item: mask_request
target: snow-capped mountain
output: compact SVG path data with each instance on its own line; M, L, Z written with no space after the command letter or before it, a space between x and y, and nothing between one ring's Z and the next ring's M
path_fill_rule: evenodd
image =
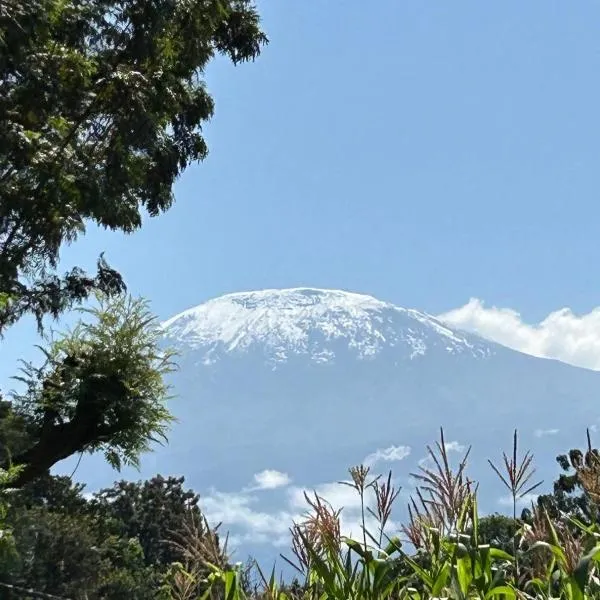
M600 373L526 355L451 328L422 312L398 307L365 295L330 290L292 289L229 294L176 315L162 324L166 345L177 349L180 368L171 381L175 397L170 407L179 420L171 432L169 444L144 458L141 476L184 474L188 484L203 494L207 515L231 531L240 543L242 554L247 550L273 558L277 553L269 544L283 539L292 518L300 512L301 489L316 487L347 502L331 485L345 476L347 467L366 460L376 472L392 467L407 493L413 484L409 477L425 454L425 445L435 440L440 426L444 426L452 453L473 444L471 475L481 481L483 510L502 510L502 490L487 466L486 458L495 458L510 445L513 428L519 427L522 445L532 449L538 457L539 475L550 484L557 473L554 456L582 442L586 427L597 425L599 413ZM93 487L110 483L114 477L102 460L85 461L77 475ZM124 477L139 478L138 473L126 472Z
M335 359L334 347L343 348L360 359L374 358L383 351L393 349L399 356L412 358L425 355L428 350L470 354L475 357L490 356L490 345L475 337L452 331L434 318L418 311L401 308L366 295L334 290L298 288L286 290L274 290L229 294L178 314L163 324L166 338L202 354L204 364L208 365L235 352L259 353L274 363L287 361L292 356L304 356L312 362L327 362Z

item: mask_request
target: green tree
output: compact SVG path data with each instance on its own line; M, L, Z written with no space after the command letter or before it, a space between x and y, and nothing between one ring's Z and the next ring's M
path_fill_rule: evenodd
M62 275L58 270L60 248L83 235L88 224L129 233L141 227L143 215L155 216L172 206L174 181L190 163L204 159L208 150L200 128L213 114L214 104L202 77L208 64L217 54L229 57L235 64L254 59L267 41L251 0L6 0L0 4L0 258L0 334L26 314L34 315L41 331L45 316L56 318L97 291L118 298L119 324L110 322L110 311L98 311L96 329L83 327L49 346L43 368L26 367L26 393L0 404L0 437L3 465L10 459L26 468L15 484L19 486L43 473L57 461L76 452L102 450L115 466L125 459L133 463L152 437L162 433L163 406L158 401L164 390L157 378L164 366L156 355L150 359L153 330L143 330L141 308L126 307L121 297L125 285L120 275L100 256L97 273L89 274L78 268ZM142 354L127 358L106 333L117 333L127 346L137 345ZM142 329L133 330L124 319L133 315ZM151 376L148 384L140 380L141 372ZM123 366L127 377L117 375Z
M2 581L24 588L70 598L133 598L139 600L153 598L161 581L160 572L146 566L142 550L138 540L99 535L98 518L92 513L75 513L47 506L33 506L26 509L13 507L11 511L11 522L15 539L17 558L10 567L2 570Z
M134 538L139 539L147 565L159 564L166 565L176 562L184 562L185 558L178 547L170 543L186 533L186 529L191 521L200 522L202 517L199 505L199 496L191 490L186 490L183 486L185 478L163 477L159 475L145 482L132 482L122 481L115 483L114 487L102 490L95 495L91 505L95 514L99 516L106 533L126 538Z
M482 544L487 544L511 554L513 553L514 549L513 541L520 528L520 523L515 521L512 517L496 513L484 516L479 519L478 528L479 539Z
M575 517L581 521L588 524L600 522L600 516L598 511L600 498L600 452L592 446L589 431L587 448L583 451L579 449L571 449L567 454L559 455L556 460L560 467L562 472L554 483L552 493L540 496L538 500L539 505L547 510L551 518L558 518L561 514Z
M126 600L148 600L155 598L170 575L173 562L187 563L180 545L169 543L183 540L192 519L199 524L202 518L196 493L184 488L184 478L165 478L158 476L148 481L132 483L122 481L89 497L83 494L84 486L74 483L67 477L47 476L35 479L14 494L7 524L13 532L17 557L9 564L0 564L0 580L20 587L71 598ZM219 564L225 564L226 559L213 532L195 528L205 539L184 541L192 543L217 542Z
M45 352L45 364L39 368L27 363L20 378L26 389L13 397L10 409L11 421L27 425L23 434L18 437L20 447L9 449L7 459L22 467L12 484L18 487L44 474L57 462L77 453L102 451L111 465L119 469L122 463L136 465L140 454L149 449L152 440L164 437L171 418L165 404L169 392L164 377L173 367L170 353L160 349L160 330L147 310L144 302L122 296L108 301L101 300L98 307L85 310L91 314L92 320L83 321L72 331L54 340Z

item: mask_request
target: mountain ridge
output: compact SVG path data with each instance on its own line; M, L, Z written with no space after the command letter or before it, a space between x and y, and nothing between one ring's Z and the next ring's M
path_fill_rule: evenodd
M446 352L459 353L468 352L481 357L489 356L493 351L494 344L474 335L452 329L431 315L417 310L397 306L369 295L341 290L302 287L241 292L224 295L188 309L170 318L161 324L166 338L193 348L206 347L205 365L218 360L218 353L248 351L259 344L272 362L285 362L291 353L309 355L315 362L327 362L336 357L332 345L341 341L361 359L372 357L387 349L403 345L411 348L410 359L424 355L432 344L444 347Z

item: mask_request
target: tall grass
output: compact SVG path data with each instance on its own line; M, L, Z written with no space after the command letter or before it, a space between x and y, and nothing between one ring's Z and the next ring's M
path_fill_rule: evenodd
M492 461L488 459L488 463L510 493L512 504L512 510L513 520L517 522L517 504L519 500L531 493L542 485L543 481L532 483L531 481L536 472L533 466L533 456L528 450L520 460L518 457L518 433L516 428L513 435L513 441L512 456L509 458L506 453L503 453L503 462L504 472L498 467ZM519 577L519 558L517 550L517 537L513 536L513 553L515 564L515 573L518 580Z
M274 568L268 578L259 567L260 585L251 591L244 584L244 569L211 562L215 548L194 546L194 531L190 532L186 543L193 549L188 552L189 564L180 567L169 598L188 598L184 590L195 590L199 576L203 586L202 599L245 600L249 598L275 600L426 600L438 598L469 599L552 599L581 600L600 597L600 529L595 523L585 524L572 517L562 516L552 519L544 509L534 503L527 524L517 518L517 502L541 484L534 481L533 456L528 452L518 458L518 432L514 432L512 454L503 456L503 470L490 460L490 465L511 495L516 533L511 553L482 542L477 501L478 487L467 475L468 449L456 468L451 466L442 429L436 445L427 448L430 466L422 464L413 476L418 484L408 506L409 519L394 536L388 531L393 509L401 491L394 486L391 472L385 477L372 477L369 468L359 465L350 469L350 485L359 496L361 511L361 533L358 540L344 536L340 518L342 513L316 494L306 495L307 513L291 527L291 556L284 557L295 569L300 581L293 587L276 580ZM600 500L600 455L592 451L588 437L588 457L575 465L581 486L592 501ZM374 507L368 506L367 493L370 489L375 499ZM370 531L367 527L367 515L377 524Z

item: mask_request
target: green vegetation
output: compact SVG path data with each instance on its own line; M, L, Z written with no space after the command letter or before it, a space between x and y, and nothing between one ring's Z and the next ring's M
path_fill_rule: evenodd
M363 530L362 540L341 536L340 515L320 497L306 498L310 508L305 520L292 526L293 563L303 579L292 586L280 585L273 575L268 579L263 576L263 589L248 595L240 571L211 566L212 575L208 580L212 590L222 590L229 599L256 597L285 600L289 598L318 599L374 599L491 598L562 598L571 600L600 597L600 524L596 518L586 521L581 520L578 513L556 511L554 518L548 507L584 505L596 516L600 495L600 454L589 446L586 452L571 451L571 455L580 458L571 461L570 488L565 488L563 475L557 482L553 496L543 496L518 518L496 515L480 517L477 507L477 487L466 476L466 457L455 470L450 466L442 435L434 450L428 449L434 468L423 467L413 476L420 482L411 506L409 523L402 527L397 538L384 532L398 493L391 484L391 474L382 484L380 477L370 478L369 470L361 466L351 469L352 485L362 499L370 487L376 496L376 509L367 511L377 520L376 531ZM504 471L494 467L501 480L511 491L515 502L538 484L528 484L533 474L531 457L528 453L519 461L515 434L512 458L504 457ZM576 498L564 499L577 489L580 493ZM565 456L557 459L566 470Z
M209 61L222 54L236 63L255 59L266 42L254 5L248 0L6 0L0 4L0 261L0 336L25 315L34 315L41 332L46 317L56 318L95 294L99 301L91 319L60 339L46 342L43 367L26 366L22 377L26 390L22 395L0 399L0 464L5 470L13 465L23 467L12 484L18 488L44 474L58 461L76 453L101 451L115 468L126 462L134 464L153 439L163 435L169 420L162 377L171 367L169 357L158 352L156 326L144 303L126 298L123 278L100 256L97 273L90 275L78 267L63 275L58 272L60 248L82 236L89 224L127 233L140 229L144 215L153 217L171 207L173 182L190 163L204 159L208 150L200 128L213 115L214 104L202 78Z
M127 233L140 229L144 216L155 217L171 207L173 182L191 162L204 160L208 150L200 128L213 115L213 101L203 81L204 70L216 55L225 55L235 64L256 58L267 41L250 0L5 0L0 3L0 213L0 336L27 314L34 317L43 335L46 321L93 299L80 323L69 333L53 338L44 335L42 366L25 364L18 378L23 389L0 400L0 598L67 598L91 600L291 599L508 598L563 598L571 600L600 597L600 454L590 447L558 458L563 471L552 494L540 497L536 505L517 516L517 499L534 488L530 455L518 460L516 433L512 457L504 456L504 469L492 465L513 498L513 516L478 516L476 486L466 478L466 459L453 471L448 462L443 437L430 453L434 467L414 474L420 484L410 507L410 519L395 538L388 533L397 492L391 479L374 478L364 466L351 469L352 485L361 498L363 530L357 541L341 535L340 516L323 498L309 496L307 518L291 526L293 560L299 578L285 585L258 569L259 585L252 585L247 571L232 565L216 531L203 519L196 494L184 489L182 479L157 477L144 483L121 483L88 497L68 478L50 476L50 469L60 460L77 454L101 452L113 467L135 463L154 441L164 439L171 418L165 404L169 392L163 378L174 366L170 352L159 349L159 329L145 302L127 297L123 278L100 256L94 275L77 268L62 274L58 271L60 250L83 234L89 224ZM367 490L377 498L373 510L364 502ZM366 530L367 515L377 520L375 531Z
M19 443L5 443L6 460L22 467L12 484L17 487L47 472L53 464L78 452L103 452L108 462L118 469L122 463L136 464L140 453L148 450L150 441L165 435L170 416L165 406L168 390L162 378L173 368L171 353L159 350L159 329L143 303L119 296L109 301L100 298L98 307L85 310L92 316L92 320L80 322L73 331L54 340L44 352L45 362L41 368L26 363L18 379L24 384L24 392L13 395L10 404L5 404L6 415L4 431ZM22 425L16 432L6 427L7 419Z
M42 593L71 598L94 598L137 599L168 598L168 586L177 563L185 562L185 552L177 543L177 538L192 530L204 544L204 555L217 564L226 565L216 532L207 527L198 508L198 496L183 488L183 479L156 477L150 481L135 483L121 482L88 498L83 495L83 486L73 484L69 478L44 476L9 496L10 510L4 514L4 529L11 534L9 547L4 550L0 568L0 581L5 589L32 589ZM191 587L198 596L205 588L199 583Z
M63 598L188 600L211 599L332 599L529 598L600 598L600 521L596 518L600 493L600 453L589 445L585 452L571 450L571 456L580 457L567 464L558 456L573 487L565 490L562 474L552 494L538 497L537 502L517 516L479 515L477 505L478 487L467 476L467 456L454 468L449 462L442 432L441 440L429 450L431 467L423 466L412 476L419 482L410 503L408 522L398 527L392 523L392 513L400 495L390 472L386 477L374 476L362 465L350 469L350 484L361 499L363 528L358 540L343 536L339 513L318 495L306 496L307 510L304 519L290 525L291 552L283 558L295 568L296 579L284 583L251 562L249 566L233 565L216 529L210 527L200 511L198 495L184 488L184 479L156 477L148 482L119 482L113 487L88 496L67 477L41 476L12 492L5 491L2 500L0 550L0 595L10 598L59 596ZM519 459L515 435L513 453L497 471L502 481L515 489L515 504L530 487L534 473L529 453ZM5 473L5 489L17 474ZM39 595L27 596L26 589L34 590ZM580 506L587 507L583 518Z
M7 0L0 3L0 321L0 338L23 317L33 316L43 337L41 365L25 363L18 377L20 389L0 399L0 598L146 598L169 597L169 581L177 576L173 569L188 556L176 540L185 530L203 542L204 552L213 547L212 562L225 567L216 535L201 518L194 495L183 490L181 480L158 478L142 484L120 484L89 499L68 480L48 475L57 462L74 455L102 452L110 465L137 464L140 454L165 437L171 418L164 401L169 397L164 377L174 366L171 353L159 347L159 329L145 302L128 296L121 275L100 255L96 274L78 268L59 273L60 250L83 235L89 225L129 233L141 228L144 217L156 217L173 204L173 183L187 166L206 157L208 150L201 128L213 115L214 103L203 79L206 66L219 54L236 64L255 59L267 41L251 0ZM47 322L88 301L84 317L70 333L52 337L47 334ZM189 589L201 594L206 585L193 583ZM162 543L173 536L169 549Z

